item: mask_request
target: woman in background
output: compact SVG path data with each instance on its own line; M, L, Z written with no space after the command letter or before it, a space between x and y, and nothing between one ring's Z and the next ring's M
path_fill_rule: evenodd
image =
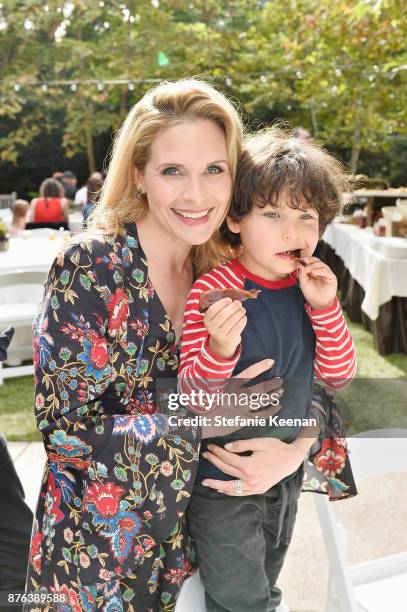
M60 182L52 178L48 178L43 181L40 187L40 197L32 199L28 213L27 222L40 224L53 223L51 224L63 223L67 224L69 215L69 201L64 195L64 187Z

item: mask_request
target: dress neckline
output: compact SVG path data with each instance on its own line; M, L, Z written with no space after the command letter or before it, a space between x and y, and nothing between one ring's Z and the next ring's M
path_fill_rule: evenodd
M181 336L177 338L174 325L162 301L158 292L152 282L149 275L149 270L148 261L142 246L138 233L137 226L135 222L131 222L125 225L126 232L129 233L135 237L137 241L137 246L145 262L148 282L153 290L157 300L165 316L168 320L170 325L170 330L174 337L174 344L177 349L180 344L182 336L182 329L181 332ZM126 227L130 227L132 231L128 232Z

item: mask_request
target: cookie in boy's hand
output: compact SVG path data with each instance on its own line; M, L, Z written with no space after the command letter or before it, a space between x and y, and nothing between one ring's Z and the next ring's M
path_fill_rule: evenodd
M199 306L200 312L205 312L211 305L224 298L229 297L233 300L243 301L247 299L256 299L260 293L260 290L252 289L249 291L230 288L224 289L216 289L205 291L200 295Z

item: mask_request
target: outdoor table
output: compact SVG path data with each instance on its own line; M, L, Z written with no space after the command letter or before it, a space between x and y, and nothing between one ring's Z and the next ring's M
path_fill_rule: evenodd
M361 229L355 225L338 223L333 223L325 230L320 248L320 258L330 266L337 276L342 304L352 322L361 322L373 333L375 346L380 354L398 352L407 354L407 240L400 238L375 237L371 228ZM386 254L386 249L396 247L392 257Z
M391 188L384 190L362 189L355 190L352 194L353 196L367 198L367 225L372 227L373 206L375 198L383 198L387 199L390 198L395 200L399 198L407 198L407 191L398 189L392 189Z
M69 213L69 219L68 224L69 228L73 235L82 232L83 230L83 216L82 211L74 211Z

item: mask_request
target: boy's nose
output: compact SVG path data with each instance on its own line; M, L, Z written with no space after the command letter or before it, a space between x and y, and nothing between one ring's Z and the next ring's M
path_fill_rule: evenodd
M299 234L297 226L294 224L286 224L283 229L283 238L286 240L290 240L298 238Z

